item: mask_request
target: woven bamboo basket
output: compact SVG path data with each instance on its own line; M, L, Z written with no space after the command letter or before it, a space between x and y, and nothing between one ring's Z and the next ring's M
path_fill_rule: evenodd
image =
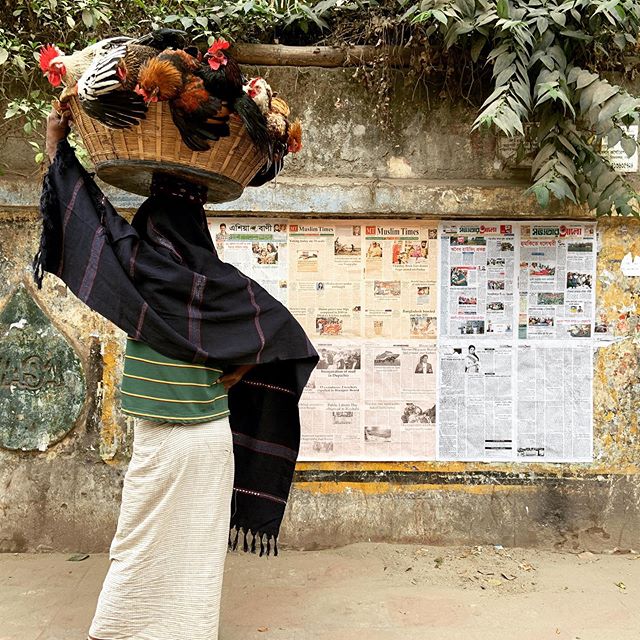
M142 195L148 195L153 174L157 171L208 186L208 202L218 203L236 200L266 161L266 157L255 147L240 120L233 115L229 120L230 136L212 142L209 151L195 152L186 146L172 120L169 106L163 102L151 103L145 120L135 127L119 130L110 129L87 115L74 97L69 103L74 124L80 134L94 164L99 178L112 185L127 191Z

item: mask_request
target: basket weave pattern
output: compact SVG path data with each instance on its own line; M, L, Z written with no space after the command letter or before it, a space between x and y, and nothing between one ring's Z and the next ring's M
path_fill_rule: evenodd
M249 183L266 161L266 157L257 150L237 116L231 116L229 120L230 135L212 143L209 150L201 152L193 151L186 146L173 122L168 104L160 102L150 104L146 119L130 129L110 129L87 115L74 97L69 103L74 123L80 134L99 175L101 164L112 161L122 161L122 171L126 171L127 161L148 161L172 163L222 176L244 187Z

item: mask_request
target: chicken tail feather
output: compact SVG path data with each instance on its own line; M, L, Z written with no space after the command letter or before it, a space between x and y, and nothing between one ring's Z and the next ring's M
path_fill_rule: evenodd
M215 122L199 121L191 117L187 116L180 110L171 105L171 112L173 121L178 129L185 144L191 149L195 151L207 151L210 147L210 142L215 141L230 134L228 124L221 122Z
M244 93L236 98L233 104L233 108L242 121L249 135L256 147L270 158L272 154L272 147L271 140L268 134L266 120L258 106L247 94Z
M86 113L91 117L111 128L118 129L128 128L137 125L141 120L146 118L147 107L143 99L132 91L123 90L110 92L101 96L95 100L81 100L81 104Z

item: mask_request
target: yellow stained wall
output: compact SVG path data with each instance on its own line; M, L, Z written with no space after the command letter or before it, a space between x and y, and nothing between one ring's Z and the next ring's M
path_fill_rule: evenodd
M627 277L622 272L620 264L625 254L640 255L640 220L613 218L598 221L598 256L596 293L598 322L608 324L612 344L598 348L594 356L594 461L590 464L474 463L454 462L352 462L298 463L299 471L369 471L442 472L458 474L483 470L536 473L582 476L586 474L606 474L625 475L638 473L640 460L640 439L638 433L638 417L640 410L640 324L638 320L638 306L640 302L640 277ZM126 421L118 414L118 390L122 343L110 337L103 345L103 364L100 449L104 461L118 461L126 457L126 446L129 429ZM357 490L366 493L385 493L391 490L387 483L347 483L303 482L298 484L300 489L321 493L332 493ZM482 486L461 484L394 486L393 491L437 489L452 491L457 490L479 493L489 490Z

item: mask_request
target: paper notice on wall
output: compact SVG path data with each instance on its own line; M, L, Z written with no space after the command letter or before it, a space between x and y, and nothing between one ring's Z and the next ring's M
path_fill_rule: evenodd
M438 458L445 460L474 460L485 461L513 459L515 450L513 413L515 397L514 391L515 349L511 342L461 340L440 343L439 350Z
M362 248L361 225L349 222L327 221L312 221L292 222L289 226L289 308L305 329L312 340L324 340L335 337L350 339L362 336L361 318L362 306Z
M341 459L346 460L426 460L435 458L436 398L436 379L437 363L435 342L395 343L331 341L317 343L320 359L300 403L303 428L300 456L305 460Z
M288 270L287 221L263 220L255 219L209 219L209 229L217 252L222 261L231 263L266 289L270 294L283 303L287 303Z
M481 339L511 337L514 332L515 225L497 222L478 223L474 222L444 222L441 229L440 252L440 336L444 338L452 337L477 336Z
M565 340L558 341L522 343L518 345L517 408L517 460L532 462L553 462L588 461L592 459L592 412L593 352L591 343L570 343Z
M437 299L438 231L436 222L419 222L403 221L390 223L386 221L364 226L366 251L365 256L364 286L365 290L364 311L365 337L387 339L435 339L437 335Z
M632 154L628 155L622 145L622 141L611 147L608 146L605 138L602 144L602 154L610 163L615 170L621 173L632 173L638 171L638 150L636 146ZM631 139L630 142L638 140L638 133L639 129L638 125L631 125L623 128L627 136Z
M568 222L564 223L542 222L522 225L520 230L519 312L519 338L524 339L589 339L593 336L595 315L595 293L596 245L595 224Z

